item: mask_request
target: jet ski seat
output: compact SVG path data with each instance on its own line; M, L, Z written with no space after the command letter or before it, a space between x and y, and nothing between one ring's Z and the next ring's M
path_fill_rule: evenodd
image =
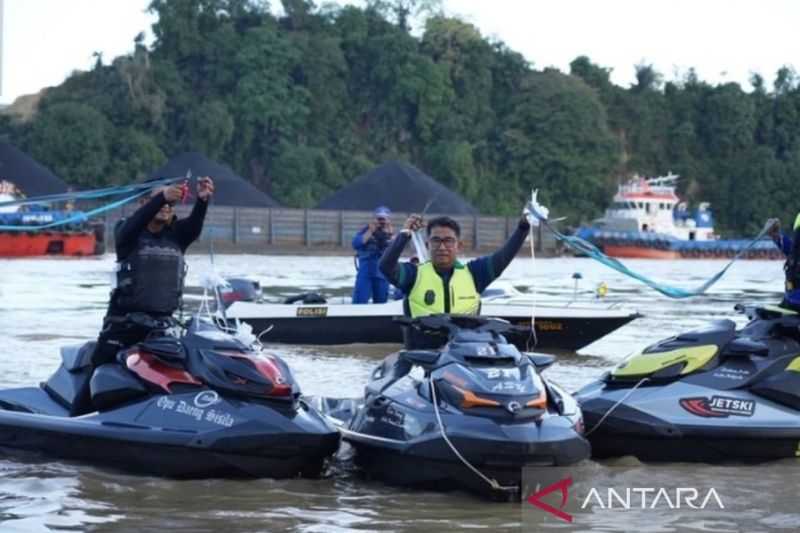
M160 336L162 337L149 338L138 344L142 351L152 354L160 361L169 366L176 368L184 369L186 364L187 355L181 342L176 338L169 336Z
M100 411L113 407L130 400L138 398L147 394L147 388L124 367L117 363L107 363L96 368L90 379L90 395L93 406Z
M768 355L769 351L769 347L765 342L747 337L736 337L724 346L722 353L723 356L734 356L738 355L745 356L753 355L764 356Z
M675 337L675 341L680 341L701 344L715 344L718 346L722 346L728 343L734 337L736 330L736 323L730 319L714 320L710 325L683 333Z
M50 396L54 400L68 411L70 416L75 416L92 410L92 406L90 394L90 381L92 369L91 357L97 343L92 341L79 346L61 347L62 366L41 386Z

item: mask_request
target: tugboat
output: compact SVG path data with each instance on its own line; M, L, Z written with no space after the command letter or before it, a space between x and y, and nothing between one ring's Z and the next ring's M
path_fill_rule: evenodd
M708 203L704 202L691 211L675 192L675 185L680 176L670 173L665 176L646 178L636 176L620 186L603 218L595 220L591 226L581 228L576 235L594 244L608 256L622 258L674 259L681 258L732 258L751 242L745 239L722 240L714 231L713 216ZM749 259L783 259L782 254L769 239L757 242L743 257Z
M53 255L83 256L103 253L104 249L102 224L93 225L88 223L86 217L78 217L80 221L58 226L52 229L42 230L36 227L46 224L74 218L82 212L73 210L51 210L34 204L25 206L11 205L2 205L25 197L13 182L0 179L0 257L23 257ZM20 227L31 226L31 231L2 229L7 226Z

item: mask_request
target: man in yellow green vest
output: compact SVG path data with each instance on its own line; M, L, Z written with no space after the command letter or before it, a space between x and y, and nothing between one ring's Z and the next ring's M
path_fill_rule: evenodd
M503 247L491 255L478 258L463 264L457 259L462 247L460 226L454 219L445 216L432 219L428 222L426 230L430 261L418 265L398 262L401 255L413 232L423 227L422 217L412 214L407 220L404 227L380 259L379 268L387 280L408 296L404 300L405 314L413 318L437 313L464 314L478 314L480 309L480 293L499 277L521 248L529 231L530 225L525 217L521 218L515 230Z
M770 234L776 244L781 250L787 258L784 267L786 278L786 283L783 301L780 306L796 311L800 312L800 213L798 213L794 222L791 236L781 232L780 224L777 220L770 230Z

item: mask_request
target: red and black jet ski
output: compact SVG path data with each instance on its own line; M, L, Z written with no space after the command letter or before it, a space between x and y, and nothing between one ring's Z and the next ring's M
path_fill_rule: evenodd
M61 349L62 365L42 386L0 390L0 447L6 450L33 450L54 456L116 467L127 471L175 477L291 477L299 475L317 476L339 444L339 433L300 398L300 390L287 365L280 358L248 346L211 324L194 319L181 336L169 333L170 324L161 322L154 337L119 353L116 362L102 365L91 371L90 358L95 343ZM153 320L145 316L135 320Z

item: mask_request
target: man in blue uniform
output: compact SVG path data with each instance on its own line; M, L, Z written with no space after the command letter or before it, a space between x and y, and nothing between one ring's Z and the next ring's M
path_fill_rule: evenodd
M357 276L352 298L353 304L364 304L369 302L371 297L373 303L385 303L388 298L389 284L378 268L378 263L383 253L388 247L393 235L393 228L390 220L391 212L386 206L380 206L374 210L374 218L371 222L356 233L352 241L352 245L357 255Z
M777 220L770 230L770 235L778 248L782 251L787 258L784 267L786 278L786 282L784 296L781 306L795 311L800 312L800 214L799 212L793 224L791 236L781 232L780 224Z

